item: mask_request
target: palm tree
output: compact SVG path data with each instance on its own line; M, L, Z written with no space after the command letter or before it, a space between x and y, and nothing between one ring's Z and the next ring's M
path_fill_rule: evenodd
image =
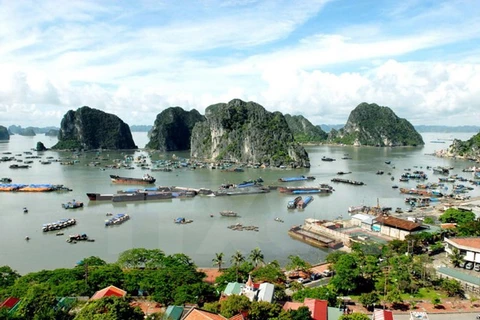
M221 251L221 253L216 253L214 259L212 259L213 265L218 265L218 270L221 270L222 265L224 261L223 260L224 255Z
M464 255L460 253L460 251L459 249L454 247L452 250L452 254L449 255L450 261L454 266L455 267L456 267L460 266L463 261L464 263L464 258L463 260Z
M264 256L260 248L256 247L258 248L253 249L250 254L249 257L250 261L252 262L255 267L257 267L258 264L263 264L264 262Z
M238 282L238 270L240 265L244 260L245 262L245 258L242 253L238 250L237 250L234 255L233 254L230 261L236 268L237 280Z

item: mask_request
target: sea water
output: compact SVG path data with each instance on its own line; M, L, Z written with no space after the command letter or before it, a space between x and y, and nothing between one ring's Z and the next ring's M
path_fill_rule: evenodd
M289 237L287 232L291 226L302 224L306 218L329 220L341 217L348 219L348 207L360 205L374 206L378 203L382 206L406 208L403 195L391 185L413 188L418 182L399 182L400 175L407 169L425 171L429 177L428 182L438 182L438 177L427 166L453 166L453 172L470 179L472 175L461 170L472 165L470 161L440 158L431 155L435 150L447 148L453 138L465 140L474 135L469 133L424 133L423 137L426 145L422 147L385 148L341 146L310 146L306 148L311 160L311 168L294 170L270 169L247 169L243 172L224 172L220 170L182 168L167 172L151 172L135 166L135 170L119 169L104 169L105 164L113 164L113 159L124 159L126 155L147 155L145 151L127 152L114 152L110 151L81 153L75 165L61 165L58 161L47 165L39 162L48 158L59 159L75 156L70 152L45 151L37 153L43 158L34 159L30 169L9 169L10 165L18 162L0 162L0 176L12 178L14 183L43 183L62 184L74 191L41 193L0 192L0 265L8 265L23 274L27 272L73 266L84 257L97 256L109 262L115 262L122 251L132 248L158 248L169 254L184 253L193 259L198 266L209 268L216 253L223 252L228 262L237 249L247 255L256 247L261 249L267 261L278 260L283 266L291 255L298 255L312 263L322 262L330 250L315 248ZM287 210L287 203L296 196L273 192L263 194L217 197L197 196L193 198L138 202L89 201L85 193L113 193L133 186L111 184L109 174L139 178L146 173L154 175L157 186L175 186L216 189L223 183L237 183L261 177L266 185L315 185L321 183L330 183L335 187L335 192L327 195L314 195L314 201L304 210ZM13 135L9 142L0 143L0 156L16 156L20 159L25 159L24 151L30 151L40 140L48 149L57 142L57 138L40 135L29 137ZM77 218L77 225L63 230L65 236L56 236L55 232L42 233L42 224L56 221L63 218ZM132 218L119 226L104 227L107 213L128 213ZM352 173L339 177L364 182L365 186L333 184L329 181L340 171ZM96 241L70 244L65 241L68 235L85 233ZM300 175L315 176L315 181L280 183L278 178ZM188 152L171 152L151 155L155 160L188 157ZM258 226L260 231L235 231L226 227L236 223ZM64 210L61 204L73 200L84 202L84 208ZM133 133L136 144L141 148L148 142L147 133ZM234 210L240 217L235 218L219 216L221 210ZM193 223L183 225L173 224L176 217L192 219ZM87 165L99 157L105 160L98 166ZM333 162L320 161L323 156L335 158ZM470 195L480 195L479 186ZM442 143L431 143L438 139L449 139ZM384 171L383 176L375 173L380 170ZM28 207L28 213L23 213L23 207ZM285 222L275 221L276 216ZM347 155L353 159L341 159Z

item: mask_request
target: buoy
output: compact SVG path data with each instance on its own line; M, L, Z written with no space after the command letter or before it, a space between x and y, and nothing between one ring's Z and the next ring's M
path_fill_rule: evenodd
M29 241L27 240L29 240L31 239L27 236L26 235L25 240Z

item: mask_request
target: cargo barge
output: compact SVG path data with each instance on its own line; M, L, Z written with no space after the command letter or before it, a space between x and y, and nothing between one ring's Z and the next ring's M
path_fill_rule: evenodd
M156 179L148 174L146 174L141 178L121 177L117 175L110 175L110 176L112 183L119 184L151 184L155 183Z

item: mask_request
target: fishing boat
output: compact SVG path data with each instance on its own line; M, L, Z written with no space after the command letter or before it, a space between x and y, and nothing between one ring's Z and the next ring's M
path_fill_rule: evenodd
M117 175L110 175L110 176L112 183L121 184L151 184L155 183L156 179L150 175L148 174L144 174L141 178L121 177Z
M312 196L308 196L303 200L299 201L297 205L297 209L305 209L309 203L310 203L314 200Z
M11 183L12 181L12 179L10 178L1 178L0 181L2 183Z
M80 202L73 200L72 201L62 204L62 207L65 209L74 209L83 207L83 202Z
M321 159L323 161L331 162L336 160L336 159L328 157L323 156Z
M328 193L332 193L334 190L332 187L326 184L322 184L318 186L310 186L288 187L279 187L278 189L280 193L304 194Z
M183 217L179 217L175 219L174 218L174 223L179 224L187 224L192 222L194 221L190 219L186 219Z
M344 183L354 185L360 186L365 185L364 182L352 180L336 178L334 178L330 180L332 181L330 182L340 183Z
M107 220L105 220L105 226L109 226L118 225L130 219L130 216L127 214L119 213L121 214L117 214L111 218Z
M289 177L279 178L278 181L281 182L291 182L300 181L315 180L315 177L311 176L307 176L301 175L303 176Z
M218 213L222 216L229 217L236 217L239 215L236 212L228 210L223 210L225 211L221 211Z
M298 203L302 200L302 197L301 196L297 196L295 199L288 202L287 207L289 209L294 209L296 208Z

